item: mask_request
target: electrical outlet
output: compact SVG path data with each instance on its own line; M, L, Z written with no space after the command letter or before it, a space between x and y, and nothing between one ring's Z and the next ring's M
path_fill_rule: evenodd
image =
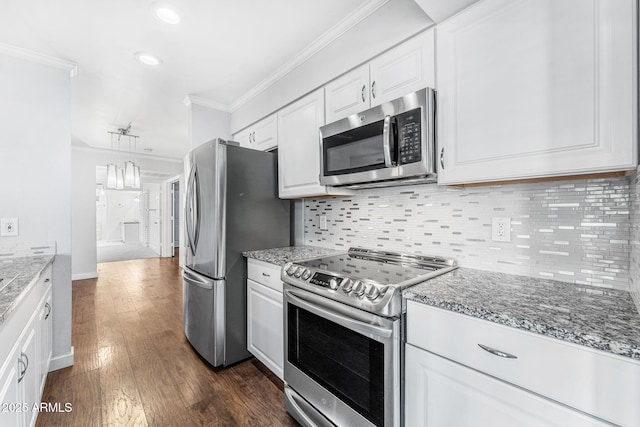
M18 236L18 218L2 218L0 221L0 236Z
M319 227L321 231L326 231L328 230L327 221L327 217L324 213L320 216Z
M492 220L492 240L500 242L510 242L511 238L511 226L510 217L493 217Z

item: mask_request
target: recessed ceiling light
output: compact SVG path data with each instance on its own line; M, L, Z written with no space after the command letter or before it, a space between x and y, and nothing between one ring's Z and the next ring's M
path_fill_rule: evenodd
M156 17L164 22L171 24L178 24L181 19L177 12L169 8L165 7L158 7L155 11Z
M158 57L154 55L147 53L142 52L138 52L134 55L139 61L147 65L153 66L157 66L161 64L162 64L162 60Z

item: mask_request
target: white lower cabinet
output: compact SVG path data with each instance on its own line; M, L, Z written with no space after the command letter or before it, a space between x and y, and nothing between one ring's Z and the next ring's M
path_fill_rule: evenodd
M247 334L248 350L281 379L283 379L284 358L283 313L283 304L282 283L280 279L280 267L255 260L249 259L247 265Z
M15 409L20 403L22 399L20 385L18 381L19 375L17 359L20 354L19 349L19 343L16 343L9 353L3 365L0 369L0 403L2 406L0 409L0 426L19 426L23 425L23 413Z
M606 426L610 425L562 405L436 355L407 344L406 347L405 426L507 427L518 426Z
M407 426L457 426L595 426L612 424L631 427L640 425L640 361L574 344L408 300L407 305L407 340L405 356L405 414Z
M38 280L24 296L19 304L0 327L0 426L23 427L31 427L35 425L39 406L52 354L51 281L51 266L47 266Z
M38 351L39 350L37 333L38 325L38 318L35 314L25 329L21 340L20 353L18 356L19 376L19 387L21 394L21 402L27 410L24 413L24 426L34 426L38 412L34 409L36 404L40 402L40 380L39 363L40 363Z
M49 367L52 356L52 298L51 287L50 285L44 298L44 302L41 306L39 314L38 324L39 330L39 358L40 362L39 367L39 385L40 395L42 395L44 388Z

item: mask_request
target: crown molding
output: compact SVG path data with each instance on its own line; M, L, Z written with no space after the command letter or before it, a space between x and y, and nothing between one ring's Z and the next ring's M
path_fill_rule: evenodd
M58 68L69 70L70 74L70 77L76 77L78 74L78 65L74 62L47 55L26 49L4 43L0 43L0 53L5 54L23 59Z
M218 102L201 97L194 95L187 95L183 101L186 106L190 106L192 104L198 105L217 110L224 112L231 112L230 106Z
M229 108L231 112L237 111L240 107L259 94L309 59L349 30L361 22L391 0L369 0L363 4L323 34L289 61L233 103Z

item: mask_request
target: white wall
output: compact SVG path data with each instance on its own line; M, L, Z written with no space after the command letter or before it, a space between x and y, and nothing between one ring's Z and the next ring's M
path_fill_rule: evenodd
M268 115L359 65L367 62L374 57L416 34L432 26L433 22L413 0L390 0L387 4L353 27L320 51L232 113L231 118L231 132L234 133Z
M106 220L104 224L103 235L103 240L113 241L117 241L121 240L121 222L129 222L140 221L139 197L140 191L129 191L105 190L106 200Z
M71 154L70 129L70 71L0 54L0 217L15 217L19 219L19 237L0 237L0 245L10 243L56 241L57 253L53 268L53 365L59 368L73 363L71 340ZM95 186L92 186L92 201L95 206Z
M190 145L192 148L205 143L215 138L221 138L227 140L231 139L230 122L230 113L221 111L193 103L188 106L189 112L189 124L188 122Z
M73 255L71 260L73 279L76 280L86 278L97 277L96 228L96 205L95 200L96 178L96 166L103 166L109 163L123 163L128 157L128 153L118 153L105 150L91 149L83 147L74 147L71 151L72 159L71 163L72 191L71 207L72 223L72 241ZM161 172L172 175L182 174L183 164L181 160L164 159L153 156L137 155L136 162L145 170Z

